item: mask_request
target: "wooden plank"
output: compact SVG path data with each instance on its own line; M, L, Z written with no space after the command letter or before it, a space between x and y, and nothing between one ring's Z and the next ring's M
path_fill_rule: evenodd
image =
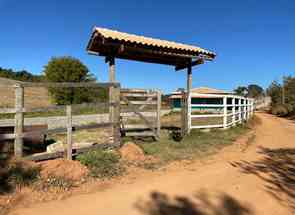
M131 103L129 102L127 98L123 97L120 97L125 101L126 101L127 104L128 102L128 106L133 109L133 112L139 116L144 122L152 131L157 138L160 138L157 135L157 133L155 129L151 123L145 118L143 114L138 111L137 110L135 106Z
M1 108L0 110L0 114L9 114L12 113L10 114L16 113L16 109L14 108Z
M59 158L63 157L65 152L61 151L62 152L55 152L47 153L49 152L38 153L25 157L25 159L35 161L39 161L53 159ZM74 156L83 153L93 150L97 149L101 149L116 148L117 146L113 144L97 144L97 145L81 148L77 149L73 149L72 154Z
M214 125L204 125L198 126L194 126L190 127L193 129L197 128L195 129L209 128L222 128L223 126L223 124L218 124Z
M121 139L120 122L120 105L113 107L114 108L113 113L113 135L114 141L113 143L119 146L121 145ZM120 103L120 87L118 86L116 87L114 87L113 92L112 98L112 102Z
M32 135L41 134L45 135L46 134L52 134L65 133L67 132L67 128L57 128L53 129L49 129L44 131L35 131L27 132L23 133L22 137L28 137ZM86 125L74 126L72 127L72 131L87 130L87 129L102 128L109 127L113 125L113 123L96 123L98 124L92 123L94 124Z
M127 132L126 135L128 137L137 137L135 136L142 137L148 137L146 136L151 137L157 137L154 132L150 132L152 131L148 132Z
M23 139L22 134L23 136L24 122L24 116L23 112L24 104L24 88L18 85L16 85L15 90L15 107L16 111L15 118L15 127L14 131L15 135L14 146L14 153L16 157L22 157L23 155Z
M153 98L156 98L157 96L157 94L155 93L150 94L146 93L138 94L140 93L121 93L122 96L127 97L133 97L138 98L136 97L142 98L146 98L144 97L151 98L149 97Z
M187 93L186 110L187 115L186 122L187 126L186 127L186 134L188 134L190 133L191 125L191 98L192 82L192 67L190 64L187 68Z
M135 101L127 100L130 102L134 105L157 105L157 101L152 101L148 100L144 101ZM124 101L121 101L120 104L123 105L128 105L128 103Z
M22 82L19 84L23 87L43 87L62 88L67 88L65 87L73 88L90 87L97 88L95 87L100 87L105 88L113 86L117 86L120 84L115 82L108 83L104 83L88 82Z
M177 71L185 69L189 67L190 66L194 66L199 65L204 63L204 59L200 58L194 61L190 64L191 63L186 64L178 65L175 67L175 71Z
M161 125L161 93L158 89L157 94L157 136L160 137Z
M125 131L136 130L140 130L151 129L145 124L124 124L124 129ZM156 128L156 125L153 127Z
M186 126L187 128L186 124L187 126L186 120L187 122L186 106L186 96L185 92L182 92L181 101L181 131L182 137L186 135Z
M71 105L69 105L66 107L67 121L67 156L66 156L68 160L72 160L72 141L73 143L72 138L72 109Z
M191 107L218 107L223 108L223 104L191 104Z
M0 134L0 141L11 140L15 139L15 134Z
M205 118L218 117L222 117L225 115L221 114L203 114L199 115L191 115L191 118Z
M226 128L227 126L227 97L223 97L223 128Z

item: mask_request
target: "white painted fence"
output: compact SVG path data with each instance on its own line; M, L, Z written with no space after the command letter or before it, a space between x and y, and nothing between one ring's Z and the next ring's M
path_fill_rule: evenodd
M242 97L241 96L229 95L202 94L190 93L188 100L188 130L194 129L209 128L228 128L236 125L243 122L247 121L254 113L254 99ZM191 97L198 98L217 98L222 99L222 104L191 104ZM206 122L201 125L193 125L193 119L203 119L208 119L208 122ZM211 112L207 114L194 114L194 108L203 108L207 112ZM209 124L211 118L219 119L220 122Z

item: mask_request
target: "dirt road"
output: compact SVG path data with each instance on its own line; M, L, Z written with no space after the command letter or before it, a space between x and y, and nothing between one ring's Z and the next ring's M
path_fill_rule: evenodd
M179 215L183 214L192 215L240 215L247 214L276 215L284 215L295 214L292 209L295 205L294 199L295 179L294 160L290 159L295 153L295 123L284 119L279 119L272 116L260 113L261 124L257 126L255 139L246 150L242 152L239 143L226 148L216 155L204 160L185 165L175 165L165 171L145 173L132 177L103 191L72 197L65 200L39 204L29 208L19 208L10 213L14 215L81 215L116 214Z

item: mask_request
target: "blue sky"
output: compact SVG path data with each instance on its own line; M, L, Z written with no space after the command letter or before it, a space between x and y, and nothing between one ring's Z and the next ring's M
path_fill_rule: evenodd
M97 77L101 81L108 81L107 67L103 58L88 55L85 50L93 25L110 28L132 33L196 45L217 52L217 57L215 61L193 68L193 87L206 86L230 90L239 85L244 85L256 83L266 88L272 80L279 80L284 75L295 75L295 0L246 0L242 1L232 0L225 1L215 0L208 1L188 0L177 1L155 0L142 1L128 0L121 1L91 0L49 0L45 1L35 0L18 1L14 0L0 0L0 66L17 70L25 69L37 74L42 72L44 66L52 56L60 56L69 55L80 59ZM179 87L185 87L186 80L185 72L175 72L173 67L153 64L148 64L122 60L118 60L116 70L118 79L124 87L159 88L167 92L171 91Z

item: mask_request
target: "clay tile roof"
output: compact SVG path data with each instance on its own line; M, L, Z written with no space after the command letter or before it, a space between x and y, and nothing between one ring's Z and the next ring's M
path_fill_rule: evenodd
M192 93L207 94L231 94L231 93L226 91L212 88L206 87L201 87L197 88L193 88L191 91Z
M105 28L95 27L93 32L96 32L101 36L108 39L118 40L123 42L127 42L156 47L173 49L178 50L188 51L208 55L214 58L216 54L207 50L201 48L196 46L183 44L165 40L151 38L149 37L142 36L126 33L108 29Z

